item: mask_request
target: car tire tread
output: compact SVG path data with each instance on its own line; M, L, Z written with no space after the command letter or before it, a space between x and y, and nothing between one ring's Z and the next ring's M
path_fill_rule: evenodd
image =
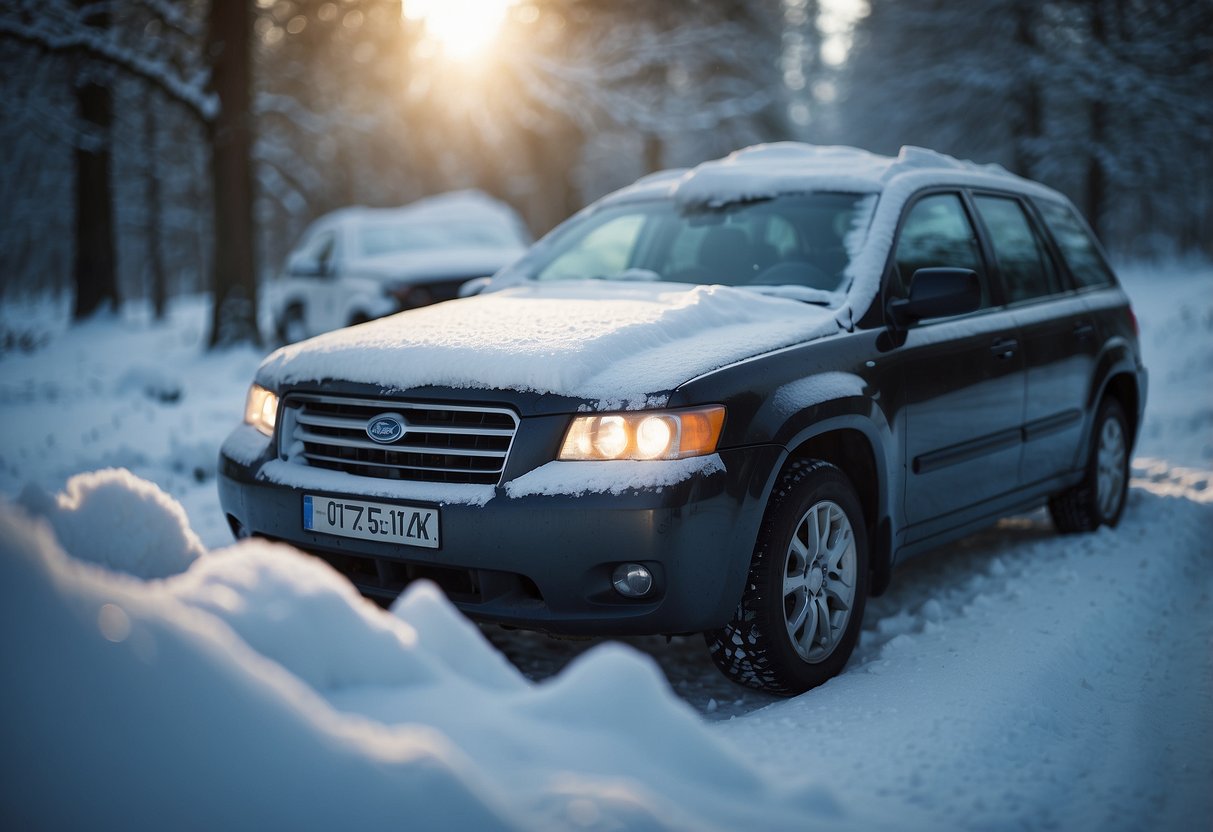
M1049 498L1048 508L1056 530L1063 534L1075 534L1093 532L1103 525L1115 528L1123 514L1126 500L1125 495L1121 495L1117 511L1110 517L1104 517L1098 504L1096 484L1097 470L1098 438L1106 421L1110 419L1118 419L1124 436L1129 436L1123 409L1115 398L1107 398L1100 404L1093 426L1083 480L1078 485ZM1124 487L1127 488L1128 476L1128 454L1126 449Z
M740 685L783 696L793 696L825 682L843 669L858 639L868 585L867 539L858 497L849 479L839 468L820 459L794 461L779 478L766 509L742 597L732 619L722 628L704 633L709 652L720 672ZM822 494L842 505L852 523L859 558L858 583L848 628L832 654L820 664L809 664L798 657L786 637L786 625L782 613L783 598L771 598L775 581L771 570L783 570L790 532L787 518L793 514L798 519L814 494Z

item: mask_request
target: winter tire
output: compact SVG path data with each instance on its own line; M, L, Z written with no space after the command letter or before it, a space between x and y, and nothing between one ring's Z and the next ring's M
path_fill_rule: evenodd
M1113 528L1119 523L1125 507L1129 477L1129 465L1130 435L1123 409L1117 400L1108 397L1101 404L1096 416L1092 432L1091 445L1084 478L1077 486L1051 498L1049 508L1055 527L1063 534L1093 531L1103 524Z
M746 686L781 695L795 695L825 682L843 670L858 639L868 590L869 555L864 519L856 491L840 469L819 459L794 463L777 482L763 519L742 598L732 620L722 628L705 634L710 652L719 669L732 680Z

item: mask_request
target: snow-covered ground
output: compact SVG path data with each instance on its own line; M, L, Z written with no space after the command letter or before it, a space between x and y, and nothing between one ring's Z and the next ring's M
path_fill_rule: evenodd
M186 507L191 523L208 547L229 544L231 534L218 507L215 477L219 444L241 418L247 389L263 354L248 348L210 355L203 352L209 308L200 298L173 301L166 323L153 324L148 307L132 303L114 318L93 320L67 329L67 302L0 304L0 403L0 494L14 494L30 483L54 492L74 473L120 466L160 485Z
M279 547L252 544L207 556L230 542L214 487L216 449L236 421L260 355L251 350L203 355L205 303L181 300L161 326L139 308L68 330L62 304L4 305L0 312L0 560L6 640L1 651L5 734L0 809L5 826L336 826L377 818L421 828L963 828L1193 829L1213 824L1213 325L1213 266L1172 264L1121 269L1140 322L1152 387L1128 509L1119 530L1058 538L1042 512L1016 518L901 567L889 592L869 605L861 644L844 675L800 697L781 701L733 686L716 673L699 639L632 639L631 649L467 626L433 591L420 586L387 614L361 601L332 571ZM119 473L67 481L74 473L124 466L180 501L192 533L172 499ZM502 662L484 635L522 671Z

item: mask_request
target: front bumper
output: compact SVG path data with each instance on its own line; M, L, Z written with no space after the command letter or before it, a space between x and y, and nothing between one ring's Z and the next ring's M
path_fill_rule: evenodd
M354 582L365 595L386 601L396 597L411 580L428 577L440 585L459 609L475 619L568 635L624 635L695 632L721 626L730 618L740 597L765 504L767 483L785 451L777 445L764 445L719 452L726 471L691 478L671 486L609 494L509 497L501 486L484 506L401 498L401 504L437 506L440 511L441 549L424 549L315 533L302 528L303 494L339 495L391 503L381 496L363 497L359 485L370 491L383 490L385 481L342 475L350 487L310 487L296 479L290 487L258 477L270 454L248 461L247 440L240 429L229 440L220 456L220 502L235 530L286 542L325 559ZM622 562L644 563L654 574L654 590L643 599L625 599L611 587L611 572ZM300 465L296 474L305 478L310 469Z

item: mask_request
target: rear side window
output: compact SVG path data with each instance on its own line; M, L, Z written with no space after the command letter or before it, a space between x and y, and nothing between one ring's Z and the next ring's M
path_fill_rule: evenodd
M1060 280L1055 266L1043 242L1033 227L1021 204L1016 199L979 195L974 198L979 213L988 231L1002 277L1011 303L1055 294L1061 291Z
M891 288L894 294L901 297L907 296L912 276L918 269L932 267L946 267L970 269L978 274L982 289L982 308L990 306L990 299L980 252L973 227L957 194L936 194L919 199L907 214L898 240L895 258L897 279Z
M1077 284L1081 288L1113 285L1114 279L1110 270L1099 253L1094 240L1074 211L1070 207L1063 204L1041 200L1036 202L1041 214Z

